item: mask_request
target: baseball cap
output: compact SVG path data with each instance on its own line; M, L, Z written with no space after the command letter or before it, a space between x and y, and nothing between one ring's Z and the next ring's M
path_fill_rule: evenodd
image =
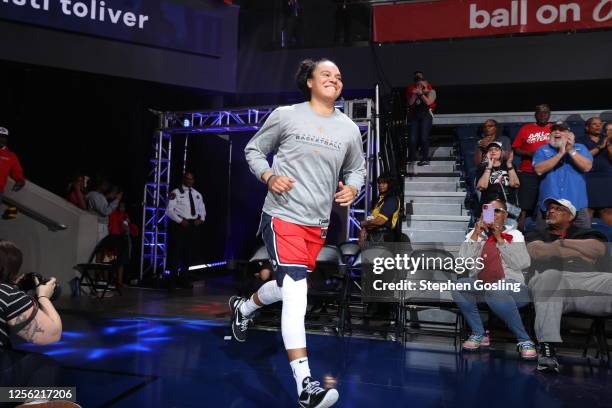
M502 149L502 142L497 141L493 141L487 145L487 150L492 147L499 147L497 148Z
M8 129L4 128L5 127L0 127L0 135L3 135L8 136L9 134L9 133Z
M550 131L559 130L565 131L570 130L570 126L565 122L561 121L557 121L556 123L552 125Z
M552 202L556 203L568 209L574 218L576 215L576 209L572 203L568 200L566 199L562 199L551 197L548 198L544 200L544 205L547 207Z

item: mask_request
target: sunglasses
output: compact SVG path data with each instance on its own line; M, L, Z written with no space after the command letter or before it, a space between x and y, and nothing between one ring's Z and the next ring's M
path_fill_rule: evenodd
M500 208L495 208L494 211L494 213L506 213L508 212L504 209Z

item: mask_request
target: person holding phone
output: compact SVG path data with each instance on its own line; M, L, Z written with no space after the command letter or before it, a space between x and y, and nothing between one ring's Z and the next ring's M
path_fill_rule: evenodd
M490 340L484 329L478 309L478 303L484 302L504 322L517 339L517 350L523 359L531 360L537 358L535 345L525 329L518 310L529 303L529 294L522 271L530 266L530 259L527 251L523 234L512 226L506 226L507 213L506 204L503 200L494 200L483 205L482 216L466 237L460 248L458 256L465 259L480 259L482 268L475 268L469 271L469 277L459 278L457 282L469 284L470 289L451 292L453 297L472 332L462 346L464 350L472 351L490 345ZM477 289L476 281L487 283L514 283L518 290L507 290L503 284L499 290Z
M501 141L495 141L488 144L484 161L479 165L477 176L477 188L481 193L480 201L475 215L479 217L482 205L497 199L512 202L515 198L515 190L520 184L518 176L512 164L513 158L513 152L509 150L506 160L502 160L503 146Z
M421 154L421 160L416 165L421 166L429 164L429 137L433 122L433 112L436 106L437 95L435 90L429 82L424 77L423 71L414 71L414 83L406 89L406 96L408 108L408 117L411 123L408 157L408 162L415 162L417 157L417 150L420 146Z

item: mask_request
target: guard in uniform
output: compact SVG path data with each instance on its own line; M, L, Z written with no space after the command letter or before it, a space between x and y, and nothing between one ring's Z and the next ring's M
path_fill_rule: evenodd
M199 228L205 220L206 212L202 196L198 191L193 188L195 180L193 173L186 172L183 177L182 186L171 191L166 212L169 219L168 266L170 273L168 280L168 288L172 289L177 285L187 288L193 288L188 278L188 268L194 264L196 252L199 248Z

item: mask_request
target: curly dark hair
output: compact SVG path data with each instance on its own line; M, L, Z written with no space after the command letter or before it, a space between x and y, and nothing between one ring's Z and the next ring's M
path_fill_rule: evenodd
M0 282L13 284L17 280L23 260L23 256L21 252L14 243L6 240L0 240Z
M296 84L298 88L306 98L307 100L311 100L311 91L307 84L307 80L311 78L313 73L316 68L320 63L329 61L335 64L334 62L326 58L321 58L317 60L310 59L306 59L300 62L295 76Z

